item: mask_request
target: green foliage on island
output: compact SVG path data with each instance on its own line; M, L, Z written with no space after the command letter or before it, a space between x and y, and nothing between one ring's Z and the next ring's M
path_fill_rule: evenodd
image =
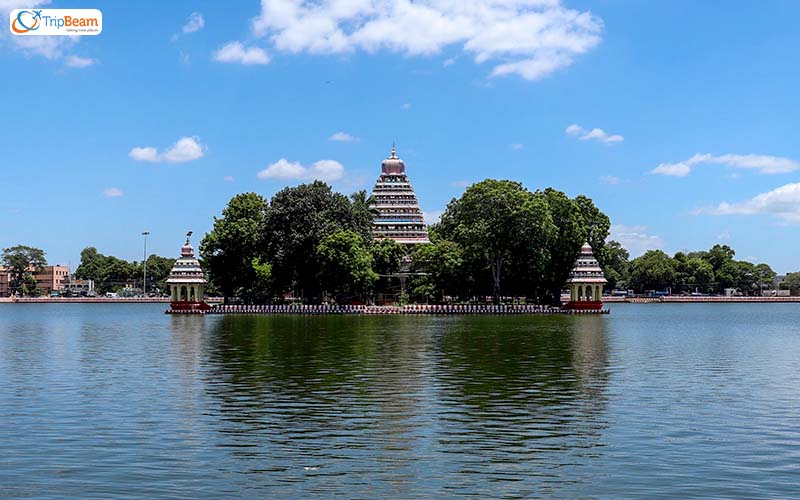
M234 196L201 243L200 253L211 280L226 297L254 303L281 300L290 292L294 298L311 304L331 299L341 302L367 302L380 295L400 296L397 272L409 273L406 292L411 301L440 302L447 297L464 300L476 297L523 297L539 303L558 303L561 290L582 244L588 240L602 260L610 225L608 217L583 195L573 199L554 189L531 192L517 182L488 179L470 186L460 198L451 201L439 224L430 227L432 243L408 249L390 240L373 241L371 229L374 212L370 207L372 201L364 190L347 197L320 181L282 189L269 201L254 192Z
M23 245L19 245L3 249L0 259L0 263L9 275L9 290L11 295L30 296L34 296L39 295L37 283L33 275L47 265L44 251L40 249Z

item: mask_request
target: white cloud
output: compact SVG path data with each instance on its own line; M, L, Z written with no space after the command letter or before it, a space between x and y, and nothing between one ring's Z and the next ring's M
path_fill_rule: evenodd
M64 64L69 67L76 68L83 68L91 66L98 63L97 59L90 58L86 58L74 55L70 55L65 58Z
M649 173L662 175L666 176L683 177L687 176L691 172L691 167L685 163L680 162L678 163L662 163L649 172Z
M564 131L569 135L577 136L581 140L594 140L611 145L625 141L624 140L624 136L617 134L608 134L603 129L595 128L588 130L577 124L570 124Z
M741 155L735 154L713 155L705 153L699 153L686 160L675 163L661 163L649 173L671 176L685 177L692 171L692 167L699 165L722 165L733 168L757 170L760 174L774 174L789 173L800 169L800 162L789 158L766 155L757 155L753 154Z
M606 175L607 176L602 176L601 175L600 180L603 184L612 185L618 185L620 182L620 178L616 176L612 176Z
M261 14L251 21L254 36L266 38L275 50L286 53L345 54L360 51L371 53L386 51L412 56L429 56L441 53L447 47L459 48L472 56L476 64L490 62L493 66L489 74L496 76L515 74L529 80L536 80L571 64L575 56L585 53L600 43L603 21L590 13L564 8L558 0L471 0L467 2L455 0L273 0L261 0Z
M609 240L615 240L619 242L628 250L632 257L636 257L643 254L648 250L657 249L663 249L664 245L664 241L660 236L648 234L646 226L630 226L615 224L610 229Z
M201 12L192 12L186 22L182 28L182 32L185 34L193 33L203 28L205 24L205 20Z
M717 235L717 240L722 241L729 241L731 238L731 233L727 231L723 231L723 232Z
M404 110L408 110L412 108L412 104L410 103L404 103L402 106L402 107Z
M232 176L229 175L222 178L226 182L232 182L236 179Z
M329 141L340 142L356 142L360 141L360 139L347 133L343 132L338 132L333 134L333 135L329 137Z
M423 216L426 224L433 224L439 222L444 211L438 210L434 211L423 211Z
M736 203L723 202L714 207L701 207L692 211L693 216L702 214L719 216L726 215L770 215L785 223L792 224L800 224L800 183L790 183L767 192L759 194L748 200Z
M524 148L524 145L520 143L515 143L510 145L511 149L516 150L520 150Z
M472 183L471 181L467 180L454 180L456 181L451 181L450 184L452 187L465 188L471 185Z
M444 61L443 61L442 65L443 67L447 67L453 65L455 62L455 58L449 58Z
M215 52L212 58L214 61L226 63L238 63L244 65L264 65L270 62L269 55L261 48L252 46L246 48L241 42L235 41L226 44Z
M186 137L182 137L168 149L160 153L155 147L133 147L129 153L129 157L136 161L156 163L162 162L173 163L182 163L195 160L204 157L206 146L199 142L199 137Z
M286 180L312 180L333 181L341 179L344 175L344 166L340 163L334 160L320 160L307 167L297 162L292 162L282 158L276 162L271 164L264 170L258 172L257 177L263 180L273 179Z
M103 195L110 198L115 197L121 197L125 194L124 193L121 189L114 187L110 187L103 190Z
M159 162L160 158L157 149L153 147L134 147L129 153L129 157L136 161L145 162Z

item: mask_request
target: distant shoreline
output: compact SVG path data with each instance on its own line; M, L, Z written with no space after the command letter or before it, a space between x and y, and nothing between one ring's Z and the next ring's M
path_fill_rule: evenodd
M728 297L724 296L665 296L661 297L639 297L635 298L623 297L603 297L603 303L800 303L800 296L778 297L759 297L737 296Z
M604 297L603 303L800 303L800 296L780 297L724 297L670 296L662 297L639 297L635 298L623 297ZM143 303L158 303L167 304L171 302L170 297L144 298L117 298L97 297L93 298L79 297L70 298L62 297L41 297L37 298L28 297L24 298L0 298L0 304L8 303L29 304L60 303L93 303L106 304L113 303L120 304ZM220 304L224 301L222 297L207 298L206 303L215 304Z
M83 297L25 297L23 298L0 298L0 303L36 304L47 303L101 303L105 304L110 303L130 304L131 303L171 303L170 297L151 297L147 298L141 297L123 298L93 297L95 298ZM223 299L221 298L211 298L205 300L209 303L222 303Z

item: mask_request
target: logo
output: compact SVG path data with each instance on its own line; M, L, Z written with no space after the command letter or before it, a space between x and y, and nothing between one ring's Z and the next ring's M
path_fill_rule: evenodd
M23 34L38 29L40 25L41 15L41 10L32 11L22 10L18 12L16 17L12 16L11 31L17 34Z
M15 9L10 14L9 20L11 33L18 36L66 35L70 36L97 35L102 32L102 12L97 9L45 9L33 10Z

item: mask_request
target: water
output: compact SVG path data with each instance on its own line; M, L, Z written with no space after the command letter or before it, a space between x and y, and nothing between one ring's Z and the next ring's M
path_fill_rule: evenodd
M331 317L165 316L161 305L63 305L0 305L0 498L441 498L471 496L478 498L797 498L800 493L800 308L797 304L693 304L613 305L611 316L549 317Z

